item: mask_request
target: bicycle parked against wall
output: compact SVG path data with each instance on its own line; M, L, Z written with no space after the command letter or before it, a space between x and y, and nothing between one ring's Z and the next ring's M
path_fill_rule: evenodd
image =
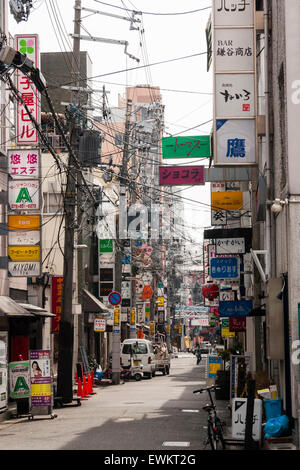
M215 385L197 390L196 389L193 393L197 394L198 393L208 392L210 400L210 404L206 404L202 409L208 412L207 433L207 439L204 445L210 444L212 450L225 450L226 446L225 440L223 432L223 424L220 419L217 415L216 406L213 400L212 396L212 392L220 388Z

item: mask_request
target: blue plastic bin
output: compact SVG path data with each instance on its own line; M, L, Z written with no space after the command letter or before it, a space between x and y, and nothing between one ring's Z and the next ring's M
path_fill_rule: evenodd
M267 420L280 416L282 413L282 398L280 398L276 400L264 400L265 411L266 417Z

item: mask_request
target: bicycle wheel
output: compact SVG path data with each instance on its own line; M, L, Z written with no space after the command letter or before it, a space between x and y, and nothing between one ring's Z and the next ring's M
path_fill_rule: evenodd
M208 423L208 436L210 444L212 450L224 450L225 448L225 442L224 440L222 428L220 423L218 423L216 427L213 427L212 423Z

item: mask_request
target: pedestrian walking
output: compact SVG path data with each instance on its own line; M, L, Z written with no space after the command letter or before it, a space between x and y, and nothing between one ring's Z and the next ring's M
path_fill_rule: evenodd
M201 351L199 347L196 349L197 365L201 364L200 363L202 358L201 353Z

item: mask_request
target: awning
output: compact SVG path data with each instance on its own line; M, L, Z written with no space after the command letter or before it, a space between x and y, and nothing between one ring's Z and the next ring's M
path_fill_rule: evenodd
M46 317L55 317L56 315L47 311L47 310L31 304L20 303L17 305L19 305L27 310L37 316Z
M108 313L112 311L114 309L111 309L104 304L86 289L83 289L83 309L85 312L94 313Z
M14 317L30 317L34 318L34 315L24 308L19 304L9 297L7 296L0 296L0 314L1 316Z

